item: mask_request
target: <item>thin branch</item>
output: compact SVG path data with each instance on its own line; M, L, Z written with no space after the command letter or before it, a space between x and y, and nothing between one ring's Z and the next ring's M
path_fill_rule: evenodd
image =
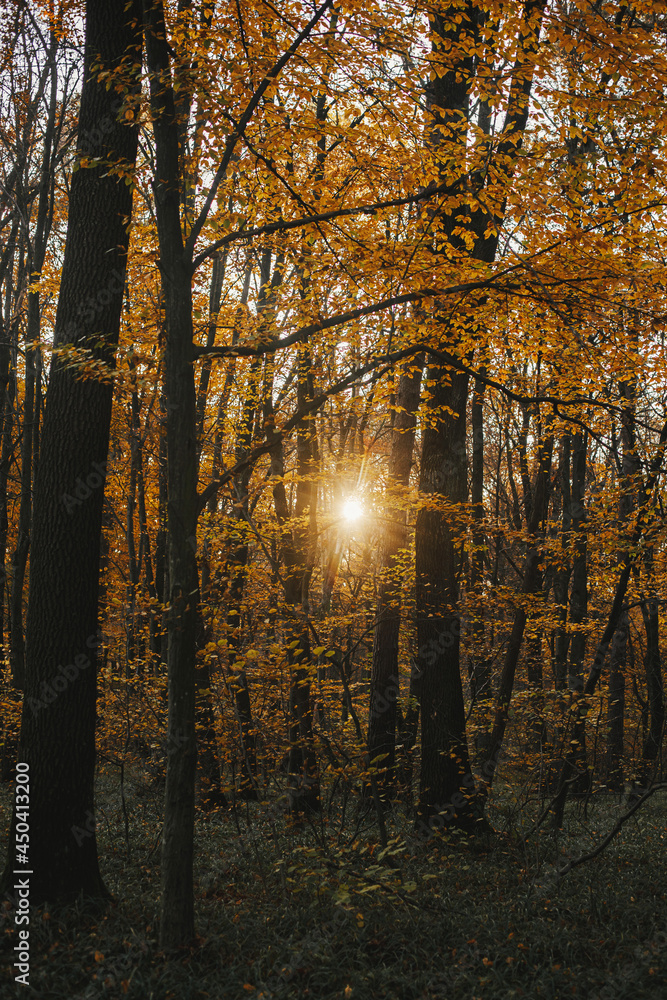
M264 78L255 91L244 111L237 126L228 137L222 157L204 204L190 232L185 247L187 256L193 254L196 242L206 221L221 182L225 176L237 144L267 89L274 83L280 73L312 31L332 4L334 0L325 0L313 16Z
M649 788L634 804L631 808L621 815L612 829L595 849L576 858L571 860L561 868L557 870L556 875L559 880L576 867L589 861L600 855L617 835L627 820L633 816L655 792L661 790L667 790L667 783L658 783Z
M456 193L468 178L467 173L453 183L431 184L417 193L396 198L352 207L335 209L322 213L315 213L292 220L281 220L261 226L233 231L211 244L193 259L193 269L198 268L201 263L221 248L233 242L258 236L287 231L355 215L371 214L384 209L412 205L440 194L449 195Z

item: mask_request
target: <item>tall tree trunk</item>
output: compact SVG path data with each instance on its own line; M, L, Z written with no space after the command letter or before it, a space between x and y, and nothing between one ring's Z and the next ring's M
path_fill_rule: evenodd
M436 815L444 815L444 821L473 830L477 819L472 807L467 782L471 774L465 728L465 714L460 666L460 619L458 611L458 585L461 545L461 526L455 519L456 505L465 502L467 481L466 442L466 415L468 376L440 367L430 367L427 386L430 393L430 419L423 432L420 481L420 493L424 498L416 520L416 598L418 643L417 666L420 676L422 736L419 814L422 822L427 823ZM450 506L446 515L441 508L443 496Z
M627 650L629 626L628 612L625 608L622 614L610 649L607 720L606 763L607 783L610 788L618 790L623 784L624 730L625 700L625 678L627 666Z
M2 382L2 390L0 458L0 639L4 644L5 626L5 596L9 589L7 585L7 546L9 526L9 510L8 485L10 464L13 451L13 433L17 385L16 362L16 345L18 333L18 318L14 314L14 258L16 250L16 233L12 232L9 240L5 280L5 294L2 339L0 343L0 378ZM20 248L18 256L23 256Z
M229 538L232 550L229 560L228 573L230 579L227 618L229 649L230 685L233 691L243 750L240 791L244 798L256 798L256 754L249 686L246 671L242 664L242 605L245 587L249 550L247 534L248 500L248 486L252 467L248 466L234 477L234 492L233 517L236 524L230 529ZM257 358L252 361L240 425L237 432L235 456L238 463L246 456L251 447L259 396L258 392L261 370L261 359ZM262 274L262 288L268 283L268 275Z
M56 354L52 364L43 429L43 443L35 490L30 590L26 640L26 680L19 758L30 766L30 823L31 903L106 894L98 866L94 821L96 650L98 646L98 593L103 493L113 392L111 384L78 377ZM88 136L85 154L90 155L90 135L101 136L93 155L103 161L77 170L72 177L67 237L56 320L55 348L72 344L112 367L118 338L132 200L131 187L109 173L106 161L125 162L131 169L136 158L137 126L124 119L114 91L91 71L100 58L108 70L117 73L124 60L131 91L140 65L139 9L123 0L88 0L86 7L86 41L78 136ZM3 885L12 885L13 852L10 847ZM15 815L8 842L14 845Z
M387 797L391 797L395 783L396 702L400 686L398 659L402 579L402 553L407 541L406 508L400 501L408 488L413 460L413 450L423 364L423 357L418 357L400 376L395 400L396 414L393 428L389 472L390 508L387 513L381 567L371 676L368 739L368 753L371 764L380 756L379 784Z
M612 788L621 788L623 780L625 697L629 622L628 610L624 607L610 651L609 697L607 719L607 780ZM618 529L623 532L637 507L639 480L641 469L637 448L635 427L636 385L634 381L624 380L618 386L623 403L621 413L621 460L620 481L621 491L618 503ZM623 559L622 547L618 558Z
M144 8L146 49L149 72L156 153L155 196L166 326L165 370L165 397L167 410L168 560L169 573L168 614L168 669L169 685L168 750L162 846L162 886L160 944L165 949L181 946L194 937L193 867L196 754L195 727L195 676L197 615L199 592L196 556L197 470L196 402L193 365L191 262L185 249L179 212L182 183L178 119L171 80L170 54L161 0L145 0Z
M571 571L571 564L568 552L571 528L570 450L570 434L563 434L560 443L558 483L559 481L562 508L561 519L561 527L560 564L555 574L554 589L554 598L557 606L558 622L555 632L554 647L554 681L557 692L567 688L567 667L570 638L566 629L569 586Z
M664 736L665 720L665 705L660 651L659 614L659 604L655 584L653 547L649 546L646 551L644 563L647 580L647 592L642 595L641 604L647 642L646 646L645 667L648 697L649 726L642 750L642 764L638 775L639 785L647 786L652 772L658 764Z
M140 457L140 412L138 392L134 386L130 401L130 426L129 430L130 446L130 480L128 485L126 505L126 539L128 558L128 576L126 586L125 625L125 654L126 674L129 678L134 667L136 655L136 605L141 566L136 547L134 518L136 503L138 472ZM131 363L131 375L135 374Z
M583 628L587 612L587 543L585 497L585 488L587 453L587 433L577 432L572 438L571 524L573 535L572 584L569 622L571 630L569 669L569 691L581 692L583 688L583 669L586 641L586 636Z
M586 644L585 624L588 608L588 546L585 499L588 440L588 433L579 431L572 436L571 518L572 536L572 568L569 618L570 642L570 654L568 672L568 688L575 698L580 697L584 687L584 663ZM590 784L585 736L586 732L585 725L580 723L577 714L568 745L568 754L576 754L575 767L578 773L574 791L585 791Z
M528 549L525 562L522 594L529 599L541 591L540 558L549 503L553 436L549 433L545 440L540 442L538 466L534 490L531 490L530 519L528 526ZM509 706L513 690L515 673L528 616L526 604L523 600L516 609L512 628L505 655L497 696L494 722L490 743L483 768L484 794L488 793L496 771L507 724Z
M10 655L13 685L23 690L25 681L25 649L23 623L24 585L29 546L32 511L33 452L39 429L38 399L36 389L36 362L38 355L41 324L39 284L37 278L42 272L53 214L54 179L53 148L55 138L58 101L58 78L55 54L58 42L52 33L49 54L51 82L48 116L43 143L36 224L29 261L30 279L25 340L25 369L23 415L23 432L21 454L21 495L16 546L12 561L12 585L10 609L11 634Z
M469 376L446 366L447 354L429 365L425 385L427 408L422 443L419 489L424 501L416 517L415 535L416 610L418 650L416 659L420 690L422 746L419 803L420 822L428 827L433 822L472 827L475 819L464 782L470 774L460 664L460 620L458 612L458 583L461 545L454 513L467 496L466 417ZM475 13L471 4L466 4L453 24L447 20L448 8L432 12L430 19L433 58L451 60L450 49L457 54L457 64L444 73L436 72L426 88L426 142L443 177L453 167L453 157L464 155L467 134L469 93L474 67L472 56L462 54L475 33ZM451 238L456 224L452 214L440 217L441 239L460 247L460 239ZM443 500L449 510L444 514Z
M471 408L472 454L471 487L471 496L473 523L472 528L472 539L473 549L470 561L470 587L475 599L474 618L471 624L471 639L472 651L470 655L469 674L472 701L491 698L491 675L489 658L484 647L485 633L483 586L485 537L483 524L484 518L483 490L484 480L484 418L483 414L484 384L478 379L475 384Z
M314 481L315 460L313 436L315 432L314 420L308 419L306 427L299 427L297 442L298 479L294 509L290 508L283 480L285 472L282 438L275 434L275 417L271 388L273 378L266 378L269 391L265 399L265 426L267 442L273 442L270 452L274 504L279 528L279 549L284 568L284 593L286 608L285 638L290 666L289 723L289 757L290 809L294 815L318 811L320 807L319 778L314 744L312 708L310 694L311 681L310 674L309 593L312 554L308 551L315 537L313 533L317 499L317 485ZM307 345L299 351L297 404L300 409L312 398L312 386L310 354ZM273 365L272 359L267 359L267 364Z
M291 565L286 570L285 597L288 610L288 656L291 666L289 709L290 713L289 736L290 749L288 767L290 779L290 807L294 814L317 811L320 807L320 787L313 731L313 712L311 698L311 662L309 624L310 608L309 595L317 535L317 482L318 458L315 416L309 415L297 428L297 467L298 479L293 520ZM311 353L308 344L299 346L299 365L297 406L304 409L314 397Z
M460 620L458 612L458 584L459 558L455 550L456 526L452 512L467 498L466 419L468 376L447 366L448 354L457 346L451 342L429 369L427 382L431 387L423 438L420 488L427 500L418 515L416 527L416 608L418 627L418 668L421 674L422 764L419 811L422 823L430 823L433 817L472 830L481 828L469 764L460 665ZM466 157L470 90L476 65L471 54L479 24L478 10L472 2L432 12L430 20L434 60L443 59L443 65L433 75L427 91L427 141L443 178ZM474 240L473 259L491 264L494 260L516 157L528 119L529 100L545 0L529 0L524 4L518 56L514 67L505 122L494 160L496 191L488 206L469 212L466 227ZM459 253L467 253L466 243L458 233L461 211L450 211L440 219L442 239ZM443 315L443 340L448 333Z

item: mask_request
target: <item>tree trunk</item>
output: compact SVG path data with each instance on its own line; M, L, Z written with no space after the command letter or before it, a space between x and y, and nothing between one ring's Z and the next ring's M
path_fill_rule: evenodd
M645 661L645 669L648 695L649 725L642 751L642 765L638 776L639 784L644 787L648 785L652 772L659 763L665 724L665 706L661 663L659 625L659 605L655 585L653 547L648 547L644 560L647 579L648 595L642 595L641 605L647 641Z
M545 441L540 442L538 467L534 491L531 489L531 517L527 526L529 539L523 578L523 596L532 597L541 591L540 559L550 496L550 478L553 447L553 437L549 434ZM506 650L497 697L494 723L489 748L482 771L486 795L490 789L498 763L507 723L509 706L513 690L515 673L528 616L524 602L516 610L512 629Z
M572 586L570 601L570 614L569 621L571 632L569 670L569 690L579 692L583 691L583 667L586 643L586 637L583 627L587 612L587 544L585 498L585 486L587 451L587 434L577 432L572 438L571 522L573 538Z
M483 524L484 518L483 490L484 478L484 421L483 414L484 384L476 379L471 409L472 454L471 497L473 522L472 527L472 537L473 549L470 561L470 589L475 598L474 615L470 631L471 648L469 670L471 697L473 701L485 700L492 697L490 659L485 648L484 594L485 590L483 586L485 537ZM478 734L478 745L485 743L485 734Z
M570 450L570 434L564 434L561 439L559 462L559 480L562 506L560 544L561 561L555 575L554 588L554 598L557 606L558 624L555 631L554 650L554 683L557 691L565 690L567 686L567 666L570 639L566 628L569 585L571 573L571 564L569 559L568 550L571 528Z
M182 946L194 938L193 864L196 755L195 726L195 677L197 610L199 594L196 554L197 476L196 401L193 366L191 266L184 247L180 216L181 170L178 123L171 80L171 70L162 3L147 0L144 7L146 48L150 79L151 102L156 151L155 197L166 326L165 371L165 395L167 414L168 564L169 575L167 660L169 681L168 750L162 845L162 890L160 936L161 946L166 949Z
M387 525L384 537L371 675L368 739L368 754L371 765L380 756L378 784L388 799L393 794L395 782L396 702L400 686L398 654L401 609L402 569L402 552L407 542L406 508L399 505L408 488L413 459L413 450L423 362L421 356L399 377L389 470L391 506L386 515Z
M627 665L627 646L629 625L628 612L624 609L612 643L610 653L608 695L606 761L607 783L610 788L618 790L623 787L624 725L625 701L625 677Z
M103 495L113 391L110 384L80 377L56 355L52 364L43 429L43 443L35 490L33 545L26 642L26 683L19 756L30 768L30 822L31 904L107 894L99 873L94 820L96 653L98 646L98 592ZM79 130L79 151L90 155L91 135L101 135L92 153L104 162L77 169L72 178L67 237L56 320L55 348L73 344L109 366L114 364L124 283L132 191L122 180L110 175L104 161L135 163L137 128L123 119L115 92L91 73L92 64L101 58L111 72L129 55L133 81L140 63L139 10L121 0L87 0L86 39ZM12 885L13 852L9 852L4 885ZM8 843L14 844L15 815ZM82 136L89 136L84 150Z
M445 817L443 822L474 830L477 818L470 796L470 768L465 727L465 714L460 666L460 620L458 612L458 584L461 544L459 537L461 525L456 522L456 505L465 502L467 481L466 442L466 415L468 375L438 367L430 367L427 386L430 391L430 421L424 429L421 461L420 494L425 498L416 520L416 602L418 643L417 664L421 686L422 746L419 813L422 822L428 825L435 816ZM446 515L441 508L443 496L450 507Z
M23 415L23 433L21 453L21 495L16 547L12 561L13 565L10 620L11 633L10 652L13 685L23 690L25 681L25 649L23 625L23 591L29 546L32 511L33 453L36 437L39 433L38 408L39 403L36 393L36 360L38 355L41 323L39 284L33 280L42 270L53 213L53 150L58 102L58 80L56 63L53 57L57 43L53 35L50 48L51 60L51 88L48 117L43 144L36 225L29 268L30 281L25 340L25 371Z
M298 478L293 520L291 565L286 568L285 597L288 608L288 656L291 666L289 709L290 713L289 736L290 749L288 769L290 778L290 807L293 814L318 811L321 805L318 767L314 743L311 691L311 662L309 623L309 595L317 535L316 519L318 486L316 479L318 463L316 427L314 416L310 415L297 428L297 452ZM299 373L297 404L299 408L305 407L314 396L311 353L308 345L300 345L299 350Z
M13 283L11 279L16 237L13 232L10 238L8 270L6 283L5 306L5 316L0 344L0 378L2 382L2 416L0 454L0 556L1 564L0 587L0 639L4 644L5 626L5 596L9 589L7 585L7 544L9 527L8 510L8 485L10 464L13 451L13 437L14 415L17 385L16 364L16 341L18 330L18 322L12 318L13 304Z
M440 814L439 822L473 830L481 828L469 764L459 655L458 576L460 558L456 552L456 505L467 499L466 410L468 375L447 369L447 352L456 350L449 334L449 345L429 371L430 395L423 439L420 489L427 501L419 511L416 527L416 609L418 628L418 668L421 674L422 762L419 809L422 825ZM494 262L516 155L527 123L530 94L545 0L529 0L523 8L523 19L503 130L494 156L496 192L487 208L450 210L442 216L433 251L444 249L439 241L461 253L468 253L464 238L457 232L462 213L475 244L471 255L476 261ZM477 8L470 2L457 8L455 17L449 18L450 10L433 12L430 21L434 62L443 57L442 71L433 73L427 91L427 142L443 178L465 158L468 136L469 96L476 64L470 54L479 25ZM443 338L448 335L444 314L441 322Z

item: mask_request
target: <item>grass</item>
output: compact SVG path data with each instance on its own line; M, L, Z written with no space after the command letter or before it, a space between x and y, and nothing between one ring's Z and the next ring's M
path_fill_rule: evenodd
M173 958L160 953L156 937L159 902L159 792L138 773L125 786L129 820L129 856L116 772L99 774L98 838L102 870L116 903L97 914L82 904L32 913L30 987L13 983L12 952L16 939L11 915L5 915L0 963L0 997L47 1000L119 998L139 1000L202 1000L212 998L393 1000L580 997L592 1000L667 997L667 803L663 792L652 798L599 858L559 880L553 873L569 858L591 848L621 810L616 799L594 794L585 818L576 802L569 807L566 826L557 836L544 830L524 848L517 831L537 813L537 803L525 806L500 787L488 817L499 832L489 840L471 844L440 836L425 844L414 836L410 820L399 807L387 819L394 868L381 856L373 814L362 819L357 801L348 803L344 825L339 804L314 825L289 826L280 807L244 803L235 813L198 818L196 888L198 942ZM11 793L5 785L0 794L0 820L6 837Z

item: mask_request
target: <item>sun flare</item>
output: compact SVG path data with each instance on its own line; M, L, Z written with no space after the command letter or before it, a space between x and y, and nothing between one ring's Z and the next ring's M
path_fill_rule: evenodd
M355 498L349 498L343 503L342 510L342 517L349 523L353 523L358 521L363 515L364 511L361 502Z

